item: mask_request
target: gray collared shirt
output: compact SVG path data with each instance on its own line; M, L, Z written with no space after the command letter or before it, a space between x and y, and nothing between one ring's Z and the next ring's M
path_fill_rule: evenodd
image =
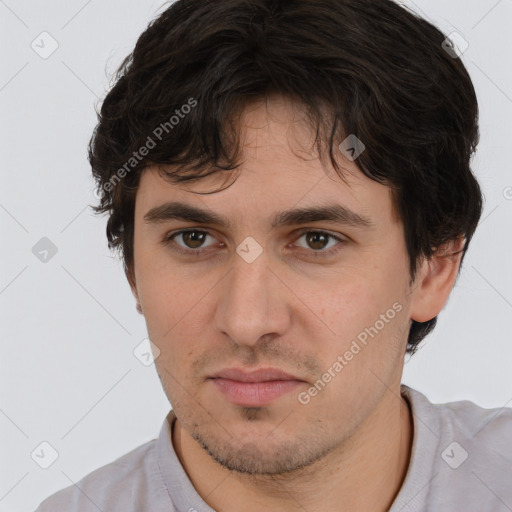
M512 408L485 409L468 400L434 405L421 393L403 384L400 391L410 404L413 415L414 429L411 459L405 480L389 512L512 512ZM87 475L74 485L64 488L43 501L35 512L216 512L203 501L192 485L173 448L171 432L175 416L172 409L164 420L159 436Z

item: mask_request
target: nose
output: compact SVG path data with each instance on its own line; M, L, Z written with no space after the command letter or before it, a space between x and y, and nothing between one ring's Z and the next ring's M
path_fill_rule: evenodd
M238 345L253 346L270 334L277 337L284 334L289 327L290 321L289 297L287 297L287 289L277 276L278 272L277 266L273 271L264 251L255 261L248 263L241 257L235 255L232 269L223 281L223 286L218 290L219 298L215 315L215 327Z

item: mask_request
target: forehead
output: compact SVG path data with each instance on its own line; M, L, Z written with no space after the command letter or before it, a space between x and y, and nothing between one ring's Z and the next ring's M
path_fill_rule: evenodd
M237 220L257 218L275 224L276 214L292 209L336 205L376 223L391 217L392 210L390 189L366 177L357 166L357 161L351 162L340 152L338 160L344 179L340 177L330 163L322 162L314 146L314 133L301 110L293 103L277 98L268 101L253 103L247 107L240 119L241 164L236 171L220 171L199 179L178 184L170 182L155 168L149 167L142 174L136 200L136 217L145 216L149 210L170 201L205 207Z

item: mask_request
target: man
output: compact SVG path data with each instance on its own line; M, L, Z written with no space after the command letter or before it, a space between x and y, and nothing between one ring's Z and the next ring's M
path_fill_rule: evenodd
M172 407L159 436L44 501L37 511L297 511L512 511L512 410L486 410L468 401L434 406L423 394L400 384L404 360L432 329L449 296L481 214L482 196L469 164L478 142L478 107L472 83L451 41L433 26L390 0L177 0L148 27L118 72L117 82L105 99L88 152L101 200L96 212L109 212L107 235L111 247L121 250L128 279L152 341L158 375Z

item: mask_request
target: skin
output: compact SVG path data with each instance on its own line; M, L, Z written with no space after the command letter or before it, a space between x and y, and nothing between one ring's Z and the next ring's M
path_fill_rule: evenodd
M177 455L197 491L211 507L220 512L265 510L314 512L327 510L388 511L403 482L409 463L413 431L411 411L399 391L410 319L426 321L440 313L455 282L463 240L445 245L432 260L423 260L415 280L411 284L402 222L394 216L389 188L365 177L354 163L339 154L347 184L311 150L312 132L303 121L300 107L280 97L248 106L240 123L243 159L237 179L223 191L207 195L197 193L219 189L226 181L216 173L193 184L171 184L150 167L143 172L136 198L134 242L134 269L128 280L146 320L149 336L161 352L155 361L159 378L177 416L172 438ZM249 408L231 403L209 379L216 371L233 367L249 370L272 366L302 379L297 388L264 406ZM373 226L361 228L326 220L271 229L269 220L276 211L335 202L371 219ZM350 347L353 340L397 302L402 308L306 405L299 402L298 393L307 391ZM175 220L156 223L144 222L147 211L168 201L180 201L228 217L232 229ZM250 235L264 250L251 264L238 255L235 249ZM169 234L189 228L209 232L202 245L180 236L166 246L162 240ZM329 237L316 242L298 229L327 231L344 242ZM191 251L207 248L202 256L180 254L176 248Z

